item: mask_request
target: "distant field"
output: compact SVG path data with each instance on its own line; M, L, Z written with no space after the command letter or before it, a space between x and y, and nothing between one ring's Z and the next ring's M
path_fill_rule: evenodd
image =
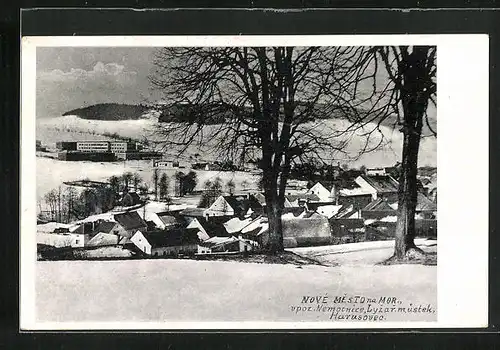
M62 117L37 119L37 138L49 146L54 145L56 141L72 139L77 140L107 138L101 135L117 134L122 137L128 137L140 140L144 138L151 140L155 138L153 132L157 123L154 118L148 118L118 121L112 120L99 121L82 119L76 116L69 115ZM323 154L327 159L339 157L339 161L348 163L352 167L358 167L364 165L368 167L381 166L391 166L400 159L402 142L401 134L386 126L380 128L386 139L393 142L377 150L363 155L359 159L348 159L342 154L337 155ZM419 156L419 166L436 165L436 158L437 142L434 137L422 138ZM203 150L194 146L189 147L182 158L186 159L198 153L206 160L214 160L218 159L216 154L211 154L212 147L209 145L215 141L211 139ZM341 130L347 127L346 121L338 120L325 120L322 128L318 129L318 132L329 133L339 129ZM364 146L364 141L354 137L350 142L346 150L353 158ZM380 135L373 135L370 141L370 146L375 146L380 139ZM177 155L172 149L164 150L173 157ZM209 128L219 126L210 126Z
M153 169L150 161L108 162L77 162L61 161L54 159L37 157L37 196L38 200L42 199L45 194L51 190L61 185L65 181L72 181L86 178L97 181L103 181L114 175L120 175L127 171L139 173L145 182L152 188L152 179ZM256 188L259 177L245 172L227 172L196 170L198 177L198 184L196 189L202 189L203 183L207 180L213 180L217 177L220 177L224 184L232 178L235 183L237 190L242 189L242 182L247 181L250 187ZM173 178L176 171L182 171L186 173L191 169L165 169L160 171L167 174L171 180L170 188L173 189Z

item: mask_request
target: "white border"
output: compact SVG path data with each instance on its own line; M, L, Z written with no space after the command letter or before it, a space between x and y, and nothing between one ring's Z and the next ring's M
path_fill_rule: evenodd
M317 35L313 36L158 36L26 37L22 38L21 175L20 298L20 326L22 330L83 329L165 329L165 322L123 323L37 323L34 314L35 307L34 292L36 253L35 235L36 229L36 189L33 172L36 163L35 154L36 47L107 46L119 47L204 46L302 46L425 45L437 45L438 75L438 181L439 187L438 218L438 320L434 322L351 323L311 322L178 322L168 323L168 329L287 329L410 328L423 328L486 327L488 322L488 96L488 64L489 42L487 35Z

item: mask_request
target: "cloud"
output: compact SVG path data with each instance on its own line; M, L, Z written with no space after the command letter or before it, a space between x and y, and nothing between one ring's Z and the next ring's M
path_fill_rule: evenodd
M133 71L126 71L125 66L117 63L109 63L97 62L91 71L78 68L72 68L66 72L59 69L55 69L50 71L45 71L39 72L39 79L43 81L52 82L62 82L82 80L95 80L113 78L118 80L123 79L130 79L135 77L137 73Z
M127 70L125 65L117 63L104 63L99 60L91 69L71 68L67 70L55 69L38 72L36 85L37 95L37 116L42 118L60 115L69 110L98 103L110 102L123 103L135 103L143 101L143 95L139 92L148 90L148 83L147 78L140 75L135 71Z

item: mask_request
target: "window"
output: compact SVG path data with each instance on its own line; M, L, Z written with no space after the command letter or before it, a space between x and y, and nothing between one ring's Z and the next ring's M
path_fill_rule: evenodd
M75 244L79 244L79 240L77 239L76 238Z

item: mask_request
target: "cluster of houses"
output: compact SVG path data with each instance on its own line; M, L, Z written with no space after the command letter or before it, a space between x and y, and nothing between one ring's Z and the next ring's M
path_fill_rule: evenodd
M139 251L148 256L166 256L239 253L254 251L266 245L269 239L269 224L266 213L266 203L263 194L257 191L248 191L235 195L221 195L207 208L187 208L156 212L134 210L111 214L107 218L67 225L51 226L53 234L70 236L66 244L75 247L96 247L118 245ZM398 183L392 176L382 171L367 171L353 179L340 178L333 181L320 181L308 188L305 181L291 180L287 187L282 219L284 246L288 247L335 244L369 240L392 239L397 213L397 202ZM422 190L418 195L416 214L417 234L423 236L436 237L437 204ZM50 229L40 230L49 233Z

